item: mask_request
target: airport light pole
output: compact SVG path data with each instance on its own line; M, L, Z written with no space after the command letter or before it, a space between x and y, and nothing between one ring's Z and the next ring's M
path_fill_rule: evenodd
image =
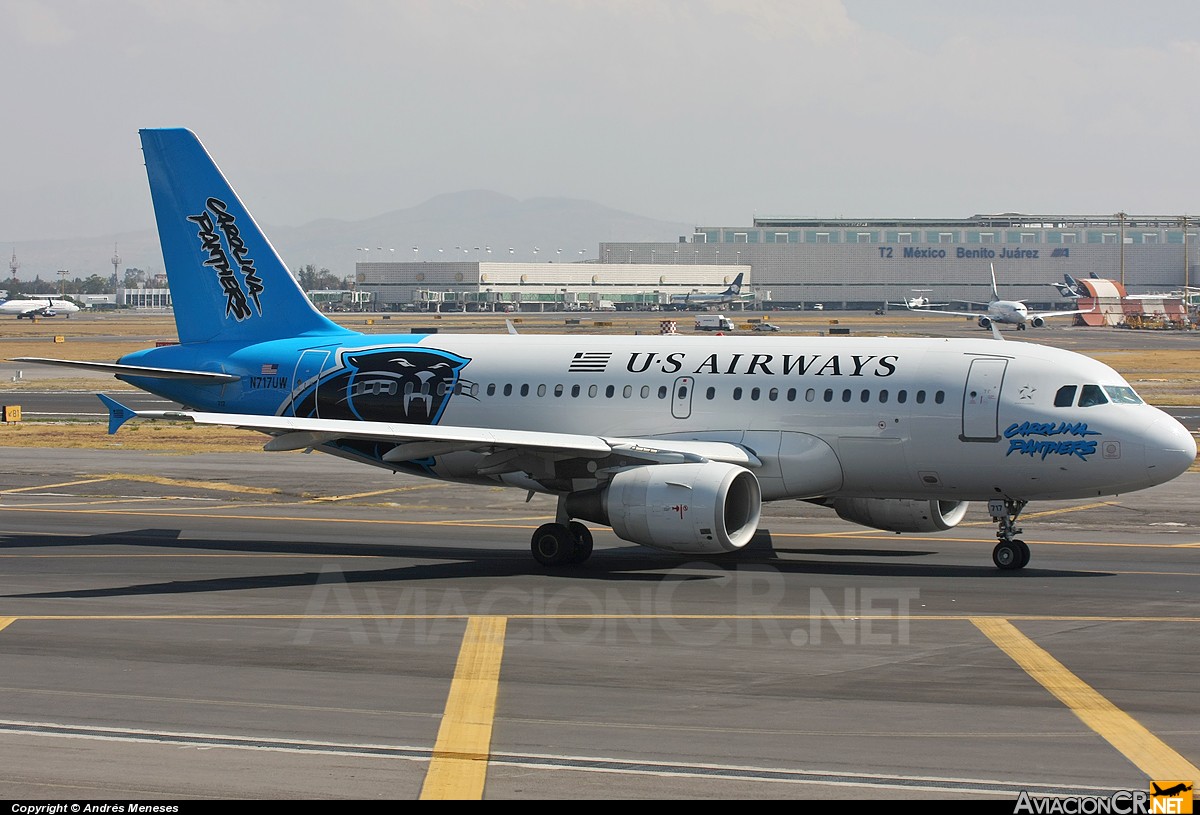
M1185 312L1188 303L1189 285L1189 262L1188 239L1188 216L1184 215L1180 219L1183 235L1182 234L1184 253L1183 257L1184 273L1184 290Z
M1125 221L1128 215L1124 212L1119 210L1115 215L1118 219L1120 228L1119 231L1119 238L1120 248L1119 252L1120 272L1120 281L1123 288L1125 284L1125 265L1124 256L1125 234Z

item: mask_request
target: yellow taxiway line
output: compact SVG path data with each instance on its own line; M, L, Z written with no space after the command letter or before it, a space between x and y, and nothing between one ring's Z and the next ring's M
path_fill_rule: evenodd
M503 617L471 617L468 622L430 765L420 795L423 800L481 800L486 777L507 620Z
M1062 664L1014 627L1007 619L973 618L972 622L993 642L1085 724L1107 741L1151 779L1200 779L1200 770L1168 746L1143 726L1073 674Z

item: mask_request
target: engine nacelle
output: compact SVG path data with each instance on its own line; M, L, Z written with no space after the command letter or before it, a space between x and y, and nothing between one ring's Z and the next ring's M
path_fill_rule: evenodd
M1030 321L1032 326L1038 328L1045 326L1045 320L1040 316L1034 316Z
M986 317L979 317L978 320L978 325L983 328L989 328L991 325L991 320Z
M833 500L832 506L842 519L865 526L892 532L922 533L949 530L961 522L969 506L969 502L954 501L868 498L846 498Z
M729 463L705 462L695 463L640 466L618 472L604 488L569 494L566 504L567 513L572 517L608 525L622 539L658 549L691 554L716 554L735 551L745 546L756 532L761 513L761 490L757 478L747 469Z

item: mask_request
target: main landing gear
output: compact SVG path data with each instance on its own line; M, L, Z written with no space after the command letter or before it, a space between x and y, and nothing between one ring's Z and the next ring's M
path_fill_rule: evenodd
M989 501L989 512L993 520L999 524L997 535L999 542L993 550L993 561L1000 570L1015 570L1024 568L1029 562L1031 553L1027 544L1023 541L1012 537L1022 532L1015 522L1028 501L1012 499L994 499Z
M583 563L590 557L593 547L593 539L590 531L584 524L572 520L567 525L555 522L543 524L533 534L531 546L533 556L541 565L552 566Z
M584 563L593 552L593 537L588 527L577 521L568 521L565 512L565 497L561 497L559 501L558 521L541 525L532 536L531 549L534 558L544 566L555 566Z

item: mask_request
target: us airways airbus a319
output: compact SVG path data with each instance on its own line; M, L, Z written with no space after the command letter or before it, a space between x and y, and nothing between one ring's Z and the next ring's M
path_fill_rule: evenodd
M557 496L556 518L532 534L532 556L547 566L584 562L593 551L590 524L610 527L623 540L689 556L735 553L751 542L764 501L802 500L829 507L848 522L900 533L936 532L956 526L972 501L987 501L998 528L992 559L1000 569L1021 569L1030 558L1016 521L1028 501L1108 496L1163 484L1187 470L1197 454L1194 439L1178 421L1142 401L1117 371L1086 356L1033 344L981 339L713 336L364 335L333 323L313 307L194 134L184 129L151 129L140 133L180 342L131 353L110 364L24 357L26 361L110 370L118 379L189 407L178 411L133 411L107 397L110 433L134 417L253 428L267 435L265 450L315 450L390 471Z

